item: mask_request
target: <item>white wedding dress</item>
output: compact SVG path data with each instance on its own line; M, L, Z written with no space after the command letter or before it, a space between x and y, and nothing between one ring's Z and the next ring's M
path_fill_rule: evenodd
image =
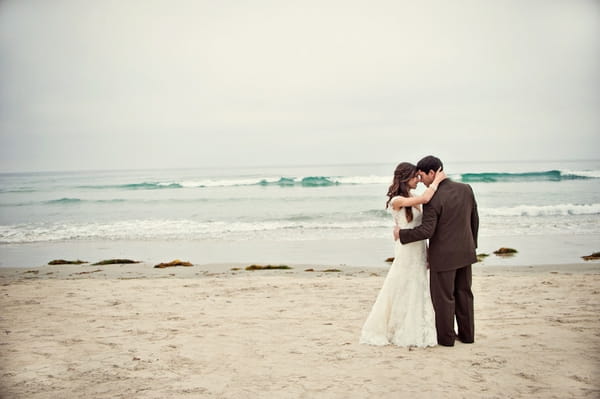
M402 245L399 241L395 241L395 258L390 268L375 302L363 326L360 339L360 344L383 345L393 344L404 347L424 347L437 345L437 339L435 327L435 317L430 295L429 275L426 264L426 244L424 240ZM421 224L422 212L413 207L413 218L412 222L407 221L404 208L399 211L391 211L395 223L402 228L412 228Z

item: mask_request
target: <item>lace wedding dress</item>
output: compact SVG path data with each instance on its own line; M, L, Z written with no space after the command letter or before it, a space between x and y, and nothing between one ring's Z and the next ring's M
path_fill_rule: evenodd
M363 326L360 339L360 344L385 345L392 344L405 347L424 347L437 345L434 312L430 296L429 277L426 262L426 241L418 241L404 245L395 240L395 259L390 268L375 302ZM412 228L421 224L422 212L413 207L413 220L408 222L405 215L405 211L402 207L399 211L391 211L395 223L402 228Z

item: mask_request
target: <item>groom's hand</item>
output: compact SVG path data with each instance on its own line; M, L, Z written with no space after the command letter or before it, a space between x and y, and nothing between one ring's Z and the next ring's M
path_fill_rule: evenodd
M400 236L400 232L399 234L400 229L397 225L394 229L393 234L395 242L397 240L399 240Z

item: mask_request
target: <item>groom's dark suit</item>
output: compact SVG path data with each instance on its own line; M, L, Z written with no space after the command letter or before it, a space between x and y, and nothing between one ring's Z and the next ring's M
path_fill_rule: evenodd
M436 193L428 204L424 205L422 224L414 229L400 229L400 240L403 244L425 239L429 239L428 260L430 267L430 288L436 316L436 327L439 344L453 346L456 336L454 329L454 315L456 314L458 329L458 337L461 341L469 343L474 342L473 295L471 289L471 264L477 261L476 252L479 221L476 202L471 186L445 179L439 185Z

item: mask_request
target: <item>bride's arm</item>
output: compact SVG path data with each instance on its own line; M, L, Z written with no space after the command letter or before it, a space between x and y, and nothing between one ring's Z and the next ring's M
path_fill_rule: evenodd
M395 198L390 202L394 210L398 210L403 207L407 207L421 204L425 204L429 202L435 193L437 189L438 184L447 177L444 171L438 171L435 176L434 180L426 190L419 196L409 197L405 197L399 196Z
M422 198L423 202L421 203L425 204L429 202L437 190L437 188L440 182L444 180L447 176L443 170L438 170L436 173L434 180L430 185L423 193L422 195L417 198Z
M428 203L437 189L437 187L433 187L433 183L429 188L427 188L423 194L419 196L406 197L398 196L392 200L391 204L394 210L398 210L404 207L408 207Z

